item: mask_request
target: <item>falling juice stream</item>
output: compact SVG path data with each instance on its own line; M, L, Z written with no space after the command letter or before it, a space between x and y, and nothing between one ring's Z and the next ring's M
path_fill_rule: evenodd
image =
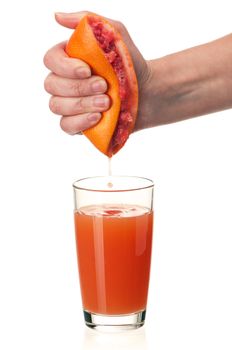
M111 159L113 158L109 157L108 158L108 175L109 177L112 176L112 166Z
M112 175L112 158L110 157L108 157L108 173L109 179ZM113 184L110 180L107 184L108 188L112 188L113 186Z

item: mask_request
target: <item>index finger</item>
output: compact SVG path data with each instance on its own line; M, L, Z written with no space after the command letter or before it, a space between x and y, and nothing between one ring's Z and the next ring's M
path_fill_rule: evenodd
M85 11L81 11L79 12L72 13L56 12L55 14L55 18L58 23L63 26L71 29L75 29L79 23L82 18L86 15L90 13L91 12Z
M71 58L65 53L66 42L63 42L56 45L47 51L44 57L44 63L47 68L57 75L63 77L72 79L77 78L81 79L83 78L87 78L91 76L91 70L89 66L83 61L75 58Z

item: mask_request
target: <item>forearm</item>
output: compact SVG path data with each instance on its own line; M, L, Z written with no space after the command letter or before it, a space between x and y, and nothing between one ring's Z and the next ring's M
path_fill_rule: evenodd
M150 127L175 122L225 109L232 107L232 34L207 44L202 45L158 59L147 62L150 70L150 75L148 80L144 87L140 101L138 123L135 125L137 130L146 127Z

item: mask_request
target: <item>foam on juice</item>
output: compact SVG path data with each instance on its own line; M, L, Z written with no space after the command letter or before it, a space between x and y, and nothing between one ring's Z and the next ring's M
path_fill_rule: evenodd
M100 206L98 205L94 205L83 207L78 210L79 213L83 215L95 216L100 217L100 216L109 217L131 217L140 216L145 214L150 213L150 212L149 208L139 206L135 205L129 205L125 204L125 205L108 204L104 204Z

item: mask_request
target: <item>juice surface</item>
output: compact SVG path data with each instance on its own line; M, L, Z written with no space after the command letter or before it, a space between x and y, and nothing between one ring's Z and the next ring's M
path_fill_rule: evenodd
M147 208L136 206L126 205L122 206L110 205L94 206L83 207L79 210L75 212L75 223L77 250L78 263L83 306L86 311L101 314L115 315L132 313L146 309L147 296L149 280L152 236L152 231L153 213Z

